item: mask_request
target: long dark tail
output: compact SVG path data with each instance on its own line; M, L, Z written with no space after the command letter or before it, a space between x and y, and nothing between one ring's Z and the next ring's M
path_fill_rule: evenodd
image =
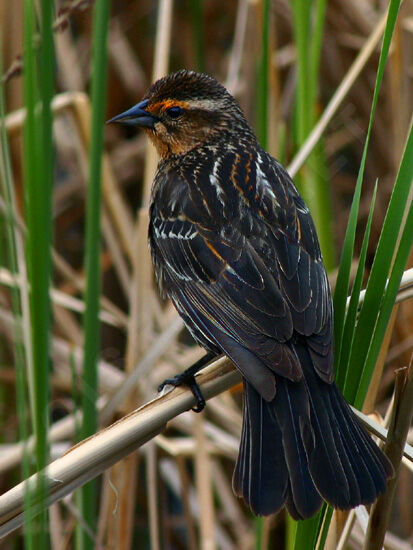
M233 477L234 492L247 502L256 515L266 515L277 512L284 504L294 519L304 519L312 516L320 507L323 499L336 508L349 509L359 505L372 503L386 489L386 479L394 473L391 464L361 425L335 385L323 382L314 370L309 353L304 346L296 350L299 355L304 374L303 379L297 384L277 376L276 397L270 402L265 401L249 383L245 382L243 426L239 454Z

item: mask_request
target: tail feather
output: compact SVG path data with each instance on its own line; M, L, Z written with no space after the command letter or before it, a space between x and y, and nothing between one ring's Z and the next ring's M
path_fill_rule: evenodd
M310 415L309 401L304 386L300 383L294 383L284 379L279 379L273 408L277 421L282 433L282 440L290 481L292 498L296 512L300 518L309 517L316 513L322 504L322 500L319 493L315 487L308 466L308 460L302 437L303 430L311 434L312 429L309 423ZM273 403L265 405L272 407Z
M365 464L366 470L370 473L374 483L376 496L386 490L386 479L393 476L394 472L391 464L387 458L371 438L355 416L336 387L334 387L335 393L335 399L332 399L332 406L335 411L341 410L341 412L346 421L346 426L348 429L351 440L359 450L362 443L364 453L360 455ZM359 455L354 452L353 456L357 457ZM339 417L338 411L336 416Z
M249 504L249 490L250 452L251 445L250 440L250 426L248 404L244 396L243 415L243 420L241 438L239 452L233 475L233 489L235 494L240 497L246 495L245 499Z
M234 473L233 484L235 492L249 504L255 514L264 515L277 512L284 504L294 519L304 519L312 516L319 508L323 499L336 508L349 509L359 505L372 503L386 488L386 479L394 473L391 464L361 425L335 385L323 381L315 371L310 354L305 346L297 346L296 350L303 370L303 379L299 382L292 382L276 375L276 394L274 400L266 401L249 383L245 381L244 420L239 455Z
M358 421L353 419L353 414L346 403L337 402L342 399L338 391L336 391L332 399L330 399L330 404L335 414L332 415L333 419L339 426L341 437L354 472L357 479L359 490L357 497L353 497L353 501L363 504L374 501L377 495L377 481L380 477L384 477L384 472L373 471L374 464L371 460L368 442L371 441L370 437L361 430L358 429Z
M302 514L298 511L295 505L295 503L292 491L291 483L289 481L288 488L285 502L285 506L292 518L297 521L303 519L303 518Z
M349 500L352 487L356 485L353 472L349 466L346 454L343 450L339 433L331 419L330 409L326 400L325 392L332 386L320 380L315 372L309 373L305 372L302 383L310 402L310 421L314 436L311 447L308 443L309 438L303 430L303 437L308 459L308 466L315 484L325 500L339 507ZM324 385L326 389L322 391L314 385L320 383Z
M250 384L245 382L243 421L240 450L233 476L233 488L235 493L246 501L256 515L268 515L276 512L284 505L288 483L288 473L284 457L281 432L271 415L269 405Z

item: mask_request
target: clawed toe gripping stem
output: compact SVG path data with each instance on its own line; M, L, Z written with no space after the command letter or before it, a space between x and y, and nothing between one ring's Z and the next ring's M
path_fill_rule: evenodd
M193 411L199 413L205 408L206 403L200 388L195 379L195 374L211 360L215 355L211 353L208 353L194 364L183 372L165 380L158 386L158 392L161 392L166 385L171 385L175 387L182 386L187 386L193 394L196 400L196 406L192 408Z

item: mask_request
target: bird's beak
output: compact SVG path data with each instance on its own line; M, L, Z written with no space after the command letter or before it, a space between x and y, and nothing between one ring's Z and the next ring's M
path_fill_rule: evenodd
M149 100L144 100L137 104L133 107L126 111L114 117L107 121L107 123L118 122L123 124L139 126L140 127L151 128L153 129L155 124L159 119L154 115L145 110Z

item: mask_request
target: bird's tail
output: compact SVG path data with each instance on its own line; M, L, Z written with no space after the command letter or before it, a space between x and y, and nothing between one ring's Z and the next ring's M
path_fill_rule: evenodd
M349 509L361 504L370 504L386 489L386 479L394 473L390 462L373 441L355 416L335 385L323 382L316 373L307 350L304 346L297 349L304 375L300 382L292 382L277 376L276 396L271 402L265 401L249 383L245 382L245 389L242 433L239 454L233 477L234 492L247 502L256 515L266 515L277 512L284 504L294 519L304 519L312 516L320 507L323 499L336 508Z

